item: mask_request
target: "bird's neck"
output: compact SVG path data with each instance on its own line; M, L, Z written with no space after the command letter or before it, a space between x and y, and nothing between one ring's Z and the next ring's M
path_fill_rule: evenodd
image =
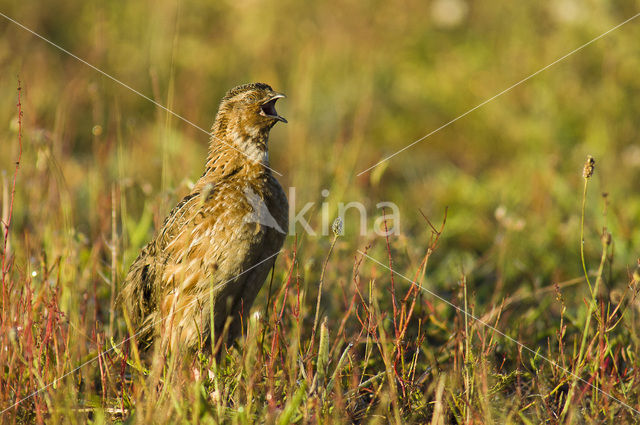
M233 130L217 131L213 131L205 172L205 177L208 173L213 177L221 178L232 173L250 178L270 174L268 152L268 143L269 129L252 132L245 130Z

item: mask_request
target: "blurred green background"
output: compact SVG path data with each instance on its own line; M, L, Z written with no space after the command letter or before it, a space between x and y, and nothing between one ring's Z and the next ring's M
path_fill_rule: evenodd
M1 0L0 11L206 130L211 126L220 99L229 88L245 82L262 81L287 94L278 109L290 122L272 130L270 158L284 186L295 186L297 210L310 201L317 205L306 217L319 229L321 189L328 189L332 215L340 202L362 201L369 210L369 235L358 236L356 214L347 214L346 233L337 250L346 261L336 263L335 273L349 275L355 250L372 242L380 259L384 245L372 230L379 201L395 202L401 210L401 236L393 238L397 263L415 267L427 247L430 231L420 212L439 224L448 206L447 226L431 267L432 287L457 281L462 270L477 284L477 292L492 295L498 281L505 295L524 285L534 287L581 276L579 249L582 166L588 153L596 158L596 173L590 184L586 215L587 263L596 268L600 250L599 235L604 225L613 233L615 258L606 286L624 287L640 252L640 142L638 135L640 108L640 18L628 23L362 176L356 175L388 155L427 134L639 12L640 1L568 0L519 2L447 0L386 2L208 1L76 1L20 2ZM17 261L26 272L42 249L52 258L82 258L87 267L72 268L66 281L73 287L76 274L108 271L113 193L117 201L118 273L124 273L140 246L146 242L169 209L201 174L208 145L208 136L7 20L0 17L0 168L9 180L17 154L16 88L19 77L23 88L23 155L17 186L13 240ZM299 235L298 240L311 258L324 256L330 237Z

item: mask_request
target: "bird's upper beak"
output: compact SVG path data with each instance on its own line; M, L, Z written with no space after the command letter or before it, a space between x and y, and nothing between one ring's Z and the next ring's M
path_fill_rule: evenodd
M278 99L283 98L287 96L281 93L274 92L272 96L266 102L262 104L260 114L286 123L288 122L286 119L278 114L275 108L275 104Z

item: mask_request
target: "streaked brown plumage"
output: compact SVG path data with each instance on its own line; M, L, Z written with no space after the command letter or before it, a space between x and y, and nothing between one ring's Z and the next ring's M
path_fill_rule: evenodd
M287 122L275 110L275 101L285 95L274 92L267 84L255 83L237 87L229 91L222 100L212 130L210 150L204 173L196 183L192 191L171 211L154 239L146 245L131 267L118 298L119 305L126 309L139 335L139 339L146 346L160 342L162 349L195 350L201 342L210 344L210 296L213 296L214 329L217 339L229 318L228 342L237 337L254 300L275 261L275 254L282 248L288 223L288 203L283 190L268 167L268 138L270 130L277 121Z

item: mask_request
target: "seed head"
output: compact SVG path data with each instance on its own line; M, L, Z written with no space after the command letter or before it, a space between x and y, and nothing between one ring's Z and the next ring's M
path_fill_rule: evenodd
M611 245L612 239L612 235L605 228L601 236L601 240L603 244L603 245L607 246Z
M338 216L334 221L332 225L332 230L335 236L340 236L344 234L344 229L343 222L342 218Z
M317 369L318 385L324 385L324 379L326 375L327 367L329 359L329 331L327 323L327 317L325 316L321 325L320 332L320 338L318 350L318 356L316 365Z
M590 155L588 155L583 169L583 178L588 179L593 175L595 167L595 162L594 158Z

